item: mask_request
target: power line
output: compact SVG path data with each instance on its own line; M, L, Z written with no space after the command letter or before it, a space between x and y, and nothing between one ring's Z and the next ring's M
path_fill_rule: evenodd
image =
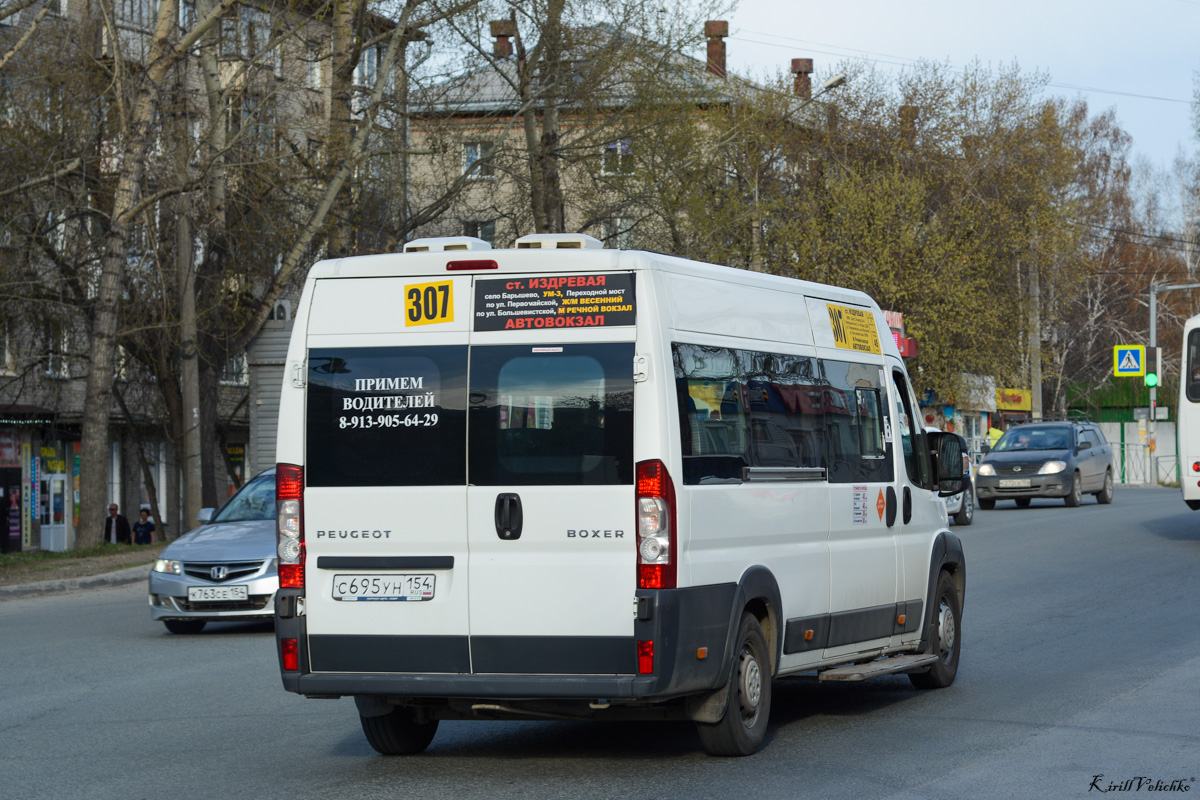
M741 32L789 43L785 44L777 41L764 41L731 35L730 40L784 49L790 48L795 44L805 45L807 50L818 54L901 67L915 65L920 59L848 47L826 43L780 36L774 34L754 31L742 30ZM1146 94L1050 81L1047 86L1075 91L1082 91L1181 104L1190 105L1193 101ZM1200 5L1199 0L1195 4Z

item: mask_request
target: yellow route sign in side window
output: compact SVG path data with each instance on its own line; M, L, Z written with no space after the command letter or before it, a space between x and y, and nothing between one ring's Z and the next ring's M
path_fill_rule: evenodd
M453 283L449 281L405 286L405 327L454 321Z
M853 350L857 352L881 354L881 347L874 316L866 309L826 303L835 343L838 348Z

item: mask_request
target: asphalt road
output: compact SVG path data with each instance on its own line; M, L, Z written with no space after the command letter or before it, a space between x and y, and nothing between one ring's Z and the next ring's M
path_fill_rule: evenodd
M1200 515L1187 510L1175 489L1119 489L1113 505L1068 509L1059 501L1038 501L1023 511L1006 502L960 529L968 559L962 666L953 688L919 692L900 676L853 685L777 681L768 740L759 754L742 760L705 757L690 725L679 723L443 722L427 754L404 758L378 757L363 739L352 700L310 701L282 691L269 625L219 624L194 637L172 636L150 620L142 585L0 601L0 798L417 798L789 798L1058 798L1084 796L1139 777L1189 789L1167 794L1197 796L1200 748Z

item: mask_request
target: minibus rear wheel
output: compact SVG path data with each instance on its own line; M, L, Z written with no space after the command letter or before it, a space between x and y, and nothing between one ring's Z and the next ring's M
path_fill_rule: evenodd
M765 736L770 709L772 681L771 662L762 628L757 618L749 613L743 613L732 658L725 713L718 723L697 723L697 729L705 751L713 756L744 756L753 754L761 744Z
M389 713L377 716L360 716L362 727L368 743L379 753L385 755L410 755L422 752L428 747L437 731L438 723L437 719L421 722L417 720L415 708L398 706Z

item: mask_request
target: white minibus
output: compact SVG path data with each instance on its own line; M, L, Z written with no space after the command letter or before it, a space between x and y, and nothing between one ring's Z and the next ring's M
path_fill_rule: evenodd
M1200 510L1200 314L1190 318L1184 323L1179 398L1176 418L1180 472L1180 484L1184 501L1193 510Z
M510 250L465 237L411 241L401 253L323 261L312 267L298 305L280 404L277 479L279 575L276 628L284 688L311 698L353 697L367 741L381 754L419 753L429 745L441 719L679 719L695 721L706 751L715 755L750 755L764 739L775 679L797 676L846 681L906 672L917 687L948 687L959 666L966 559L940 499L964 490L959 437L925 432L902 359L877 304L860 292L639 251L610 251L588 235L525 236Z

